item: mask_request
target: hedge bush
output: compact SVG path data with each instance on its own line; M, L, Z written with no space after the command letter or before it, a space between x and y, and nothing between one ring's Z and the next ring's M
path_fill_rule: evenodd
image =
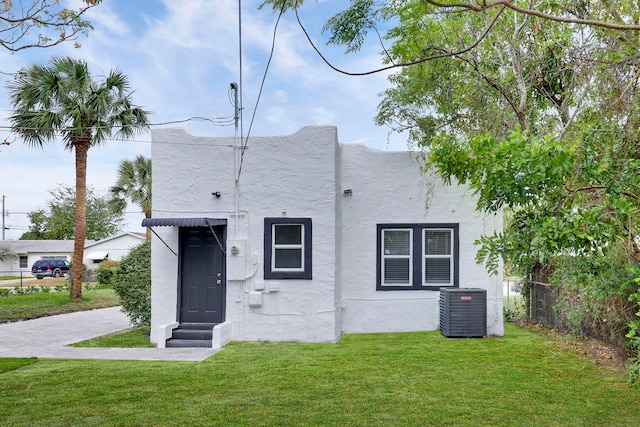
M151 250L150 243L146 242L133 248L127 256L120 261L112 280L112 284L120 299L123 310L129 317L132 324L139 326L150 326L151 310Z
M96 277L98 282L103 285L111 285L113 277L117 270L118 262L111 260L103 260L99 265L96 271Z
M118 262L114 260L105 259L99 263L98 268L101 269L115 268L118 266Z

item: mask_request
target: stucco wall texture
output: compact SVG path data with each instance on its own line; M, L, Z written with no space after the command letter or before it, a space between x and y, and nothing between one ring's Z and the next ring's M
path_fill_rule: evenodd
M423 173L415 155L408 152L382 152L357 144L339 144L336 127L329 126L310 126L288 136L252 137L234 168L234 146L242 143L234 138L195 137L180 129L159 129L152 132L153 186L153 218L202 217L227 219L227 240L246 242L244 280L226 280L226 322L232 322L232 340L317 341L336 341L342 333L436 330L439 322L439 292L423 290L376 291L376 225L382 223L459 223L460 249L459 267L461 288L482 288L487 290L487 333L503 335L502 302L502 276L489 276L483 266L475 264L475 240L483 234L491 234L502 229L502 216L475 212L476 199L465 186L446 186L431 174ZM294 279L264 280L264 217L312 218L312 280ZM165 244L178 253L178 227L156 227L152 242L152 341L158 342L160 326L178 322L178 258ZM250 297L261 297L261 304L250 304ZM236 208L235 179L239 175L237 202Z

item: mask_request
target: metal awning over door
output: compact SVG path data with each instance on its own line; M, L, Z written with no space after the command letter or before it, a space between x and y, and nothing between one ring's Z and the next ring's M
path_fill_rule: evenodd
M109 251L93 251L95 252L91 252L85 256L85 258L91 260L95 261L107 259Z
M142 222L142 227L157 227L164 226L187 227L208 227L212 226L227 225L227 219L203 218L145 218Z
M213 227L218 226L226 226L227 222L227 219L205 218L145 218L142 222L142 227L149 227L154 234L162 241L167 248L177 256L177 254L153 229L153 227L173 226L174 227L207 227L210 229L218 244L222 250L223 254L226 253L223 245L216 233Z

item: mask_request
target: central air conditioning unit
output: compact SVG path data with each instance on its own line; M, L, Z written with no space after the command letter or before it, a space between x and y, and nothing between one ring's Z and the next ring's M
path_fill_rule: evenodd
M487 335L487 324L486 309L487 305L485 289L469 288L441 288L440 293L440 314L439 318L440 322L439 328L442 334L446 337L458 337L462 338L475 337L483 337Z

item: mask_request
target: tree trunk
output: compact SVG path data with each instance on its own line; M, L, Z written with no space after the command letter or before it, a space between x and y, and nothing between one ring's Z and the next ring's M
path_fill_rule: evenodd
M86 236L86 179L87 155L90 144L90 135L83 138L77 138L73 144L75 150L76 188L75 237L74 235L74 252L72 264L72 283L70 292L71 300L82 300L82 287L83 265L84 248Z
M151 229L150 227L146 227L146 242L150 242L151 240ZM147 211L149 212L145 212L145 218L149 219L150 217L151 219L151 211Z

